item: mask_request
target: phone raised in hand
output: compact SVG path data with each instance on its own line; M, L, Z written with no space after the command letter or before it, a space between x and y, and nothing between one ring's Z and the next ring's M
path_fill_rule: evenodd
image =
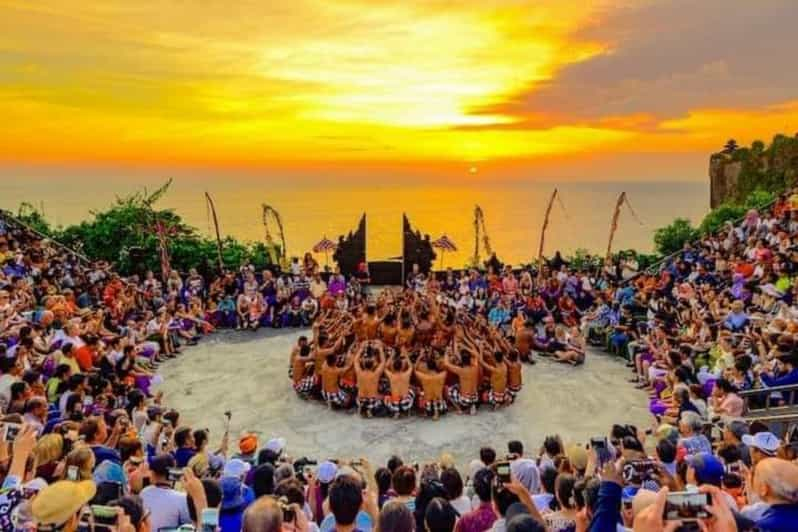
M712 504L711 496L707 493L693 492L684 491L682 492L673 492L668 494L663 513L663 520L673 520L692 521L709 518L712 516L706 508Z

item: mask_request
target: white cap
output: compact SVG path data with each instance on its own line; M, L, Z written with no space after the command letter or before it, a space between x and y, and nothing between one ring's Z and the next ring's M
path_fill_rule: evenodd
M753 447L766 453L772 455L776 453L780 446L780 441L775 435L769 432L760 432L754 435L746 434L742 436L742 442L749 447Z
M223 470L223 477L235 477L241 479L248 473L251 467L249 463L239 459L232 459L226 463Z
M287 441L283 438L272 438L265 444L265 449L270 451L276 454L281 454L284 449Z

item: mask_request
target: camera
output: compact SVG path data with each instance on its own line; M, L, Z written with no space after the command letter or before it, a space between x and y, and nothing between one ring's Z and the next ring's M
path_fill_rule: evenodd
M511 480L511 468L509 462L498 462L495 466L496 475L498 482L502 484L509 483Z
M597 450L602 449L606 449L607 445L607 437L592 437L590 440L590 444L592 448Z
M21 429L21 424L13 423L3 423L2 426L5 441L10 442L14 441L18 435Z
M116 507L97 505L92 505L87 507L81 512L78 527L79 532L89 531L96 532L109 532L117 530L118 520L118 510Z
M668 493L665 507L663 513L663 520L693 520L709 518L710 514L705 508L711 504L711 498L708 493L688 492L687 491Z
M169 468L167 478L169 482L177 482L181 480L183 476L183 470L180 468Z
M623 469L623 477L626 482L633 485L641 485L644 481L654 479L656 468L655 462L651 460L634 460L624 464Z

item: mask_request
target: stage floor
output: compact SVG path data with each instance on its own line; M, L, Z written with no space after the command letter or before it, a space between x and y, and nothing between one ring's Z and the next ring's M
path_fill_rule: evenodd
M163 364L160 369L165 381L159 388L165 392L165 403L181 412L181 423L211 430L211 447L217 445L224 429L224 411L231 410L231 448L236 448L237 436L243 431L258 432L262 444L270 437L286 437L288 451L293 457L308 456L321 459L331 457L354 458L362 456L382 462L395 452L407 460L423 461L436 458L444 451L452 453L461 468L478 455L479 447L488 444L504 454L508 440L520 439L529 451L541 445L545 435L559 433L566 443L587 441L591 436L607 433L613 423L629 423L647 427L651 422L645 394L625 381L630 373L621 361L600 353L589 353L584 365L576 368L544 360L524 369L525 386L514 405L496 412L483 408L474 417L449 414L437 422L425 418L367 419L341 412L331 412L321 403L300 400L293 392L287 374L288 355L298 336L311 331L289 330L261 330L256 333L224 331L202 341L199 345L186 350L181 357Z

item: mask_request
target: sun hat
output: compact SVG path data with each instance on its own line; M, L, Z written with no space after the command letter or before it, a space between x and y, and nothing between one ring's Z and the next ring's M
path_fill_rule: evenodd
M95 469L93 475L94 482L98 485L105 482L111 482L126 485L126 480L124 471L120 465L110 460L103 460Z
M232 477L241 479L248 473L251 468L250 464L240 459L234 458L227 462L224 467L222 477Z
M721 461L711 453L703 452L686 457L687 466L694 468L696 479L700 484L706 483L719 485L724 474L724 467Z
M221 507L222 510L226 510L241 507L245 502L243 494L242 484L239 479L232 477L223 477L219 483L222 494Z
M78 482L63 480L54 483L41 490L33 499L31 505L32 514L36 522L41 525L51 524L56 525L61 525L65 523L72 517L87 503L93 498L96 492L96 486L93 481L87 480Z
M239 440L239 449L241 453L245 454L249 454L253 453L257 450L258 444L258 440L257 435L252 433L248 433L241 436Z
M337 472L338 468L336 464L330 461L326 461L318 465L317 471L317 477L320 482L326 484L331 483L336 477Z
M284 449L287 441L283 438L271 438L266 444L265 449L270 451L278 455L282 453Z
M741 439L744 444L750 448L755 448L764 453L770 455L775 455L780 446L780 441L775 435L769 432L760 432L754 435L747 434L743 435Z
M583 445L576 444L571 444L566 449L566 455L569 461L574 468L580 471L586 469L588 460L587 452Z

